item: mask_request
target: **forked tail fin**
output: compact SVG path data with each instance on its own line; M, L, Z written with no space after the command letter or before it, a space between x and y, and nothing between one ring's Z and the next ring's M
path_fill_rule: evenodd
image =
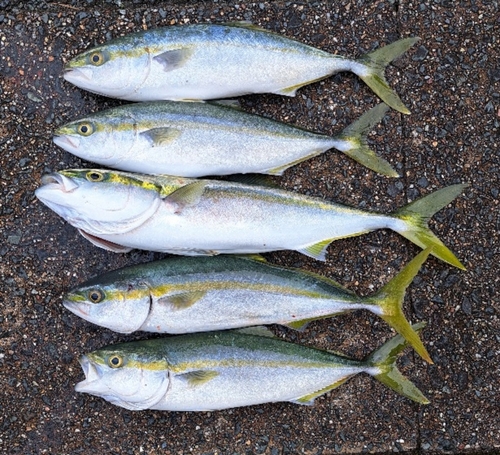
M431 248L428 248L421 252L411 261L390 281L373 296L366 298L366 302L376 305L382 310L381 318L385 321L405 339L423 359L430 363L433 363L427 351L417 333L412 327L404 315L402 308L405 295L406 289L412 281L431 252Z
M359 69L353 67L353 70L373 91L377 95L389 106L398 111L405 114L409 114L410 112L393 89L390 87L385 78L384 72L387 65L392 61L396 59L404 53L420 39L415 37L399 40L360 57L356 62L362 64Z
M452 201L466 189L468 184L457 184L443 188L413 202L392 213L391 216L404 222L403 228L393 227L398 233L422 248L432 247L432 255L460 269L465 270L464 266L458 259L429 228L427 223L432 216Z
M399 371L396 365L397 356L408 345L401 335L397 335L383 345L369 356L367 360L368 365L375 368L377 372L368 372L377 380L387 386L401 395L406 397L418 403L424 404L428 404L429 400L425 397L419 389ZM423 323L412 325L413 330L418 333L427 324Z
M335 147L351 158L368 168L381 174L392 177L399 177L399 175L386 160L376 155L374 151L369 148L366 138L368 133L377 123L381 121L389 108L386 104L380 103L361 116L357 121L347 127L340 135L335 137L335 140L339 140L345 142Z

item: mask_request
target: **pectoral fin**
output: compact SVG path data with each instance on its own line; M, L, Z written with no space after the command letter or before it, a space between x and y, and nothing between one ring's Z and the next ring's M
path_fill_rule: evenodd
M318 397L336 388L341 385L349 379L350 375L342 378L338 380L332 384L310 394L306 395L294 400L289 400L292 402L298 404L311 406L314 404L314 400Z
M192 206L196 205L199 201L205 189L206 183L202 181L196 181L180 188L169 195L165 200L166 202L175 204L177 207L174 213L179 213L186 207Z
M92 235L78 228L79 233L86 239L96 246L104 249L110 251L117 253L126 253L132 250L132 248L120 245L110 241L108 241Z
M150 141L152 145L156 147L160 146L164 146L174 141L181 134L180 130L173 128L163 127L155 128L139 133Z
M194 386L193 387L201 385L213 379L219 375L219 373L215 371L207 370L196 370L190 372L179 375L178 377L186 380L190 386Z
M176 310L180 310L185 309L190 307L204 296L207 293L204 291L191 291L193 292L188 292L176 294L160 298L158 301L161 304L169 304L173 306Z
M162 53L153 57L153 60L157 62L163 66L163 70L166 72L172 71L183 66L186 62L191 56L194 50L187 48L182 48L180 49L170 50Z

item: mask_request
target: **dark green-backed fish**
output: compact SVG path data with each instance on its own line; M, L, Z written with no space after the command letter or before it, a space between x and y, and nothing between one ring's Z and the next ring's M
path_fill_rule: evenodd
M424 359L430 362L430 357L418 336L412 329L401 310L406 289L429 254L429 248L415 257L407 266L375 295L368 297L359 297L332 280L312 273L273 265L258 257L254 259L235 256L223 256L192 258L182 257L163 260L120 269L94 278L72 290L64 298L64 306L77 315L89 321L118 332L129 333L138 330L161 333L180 333L200 332L276 323L299 329L312 320L325 318L360 309L368 310L385 320L396 330L401 333Z
M397 173L386 160L377 156L369 147L366 140L366 133L382 119L388 108L382 103L373 108L335 137L319 134L253 114L225 105L210 103L192 103L164 101L131 104L92 114L57 129L54 142L67 151L87 160L120 170L151 174L165 174L188 177L250 173L281 174L289 167L334 148L376 172L396 178Z
M353 71L388 105L405 114L409 112L397 95L389 86L384 77L384 68L410 48L419 38L408 38L397 41L354 60L323 51L246 23L202 24L164 27L130 34L115 39L81 54L70 61L65 67L64 78L79 87L106 96L134 101L175 100L200 100L217 99L254 93L272 93L291 96L301 87L342 71Z
M404 339L399 335L390 340L363 361L353 360L337 354L285 342L277 338L247 333L238 330L185 335L112 345L83 356L80 361L86 379L77 384L75 390L99 396L116 405L132 410L154 409L176 411L209 411L272 402L287 401L299 404L312 405L316 398L334 389L356 374L367 373L396 392L418 403L427 404L428 401L415 385L401 374L396 365L396 358L406 345ZM412 326L418 332L425 324Z

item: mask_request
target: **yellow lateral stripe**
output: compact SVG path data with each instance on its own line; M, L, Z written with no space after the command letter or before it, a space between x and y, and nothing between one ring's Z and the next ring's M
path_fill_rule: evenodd
M249 361L245 360L238 360L230 359L222 360L200 360L188 362L184 362L174 365L170 365L170 371L180 374L187 371L219 368L223 367L228 368L237 368L250 367L254 368L258 367L273 368L335 368L335 364L331 363L315 362L303 362L286 360L280 361L261 361L253 360Z
M230 290L240 290L257 291L280 294L291 294L299 296L305 296L313 298L331 298L326 294L322 294L318 292L313 292L305 290L301 290L277 285L255 284L236 281L199 281L187 283L161 285L150 288L151 294L155 297L168 297L169 294L205 291Z

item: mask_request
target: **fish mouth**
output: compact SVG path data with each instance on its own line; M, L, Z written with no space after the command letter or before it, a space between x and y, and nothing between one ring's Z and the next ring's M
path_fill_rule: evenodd
M80 392L85 392L87 393L98 390L95 386L102 376L98 369L89 357L84 355L78 360L81 366L86 379L76 384L75 391Z
M83 317L85 318L89 316L88 312L85 311L82 305L76 302L70 301L72 300L66 300L66 299L63 301L63 305L65 308L78 316Z
M74 81L92 81L93 72L91 68L79 67L81 68L65 67L63 71L63 78L69 82L74 83Z
M65 150L69 150L74 151L78 150L80 143L80 142L79 138L73 137L69 135L65 134L57 134L57 131L56 134L53 138L53 142L57 145Z
M50 174L46 174L42 176L41 181L43 188L48 189L53 189L61 191L65 193L70 193L78 188L78 184L71 179L61 174L57 173L52 173Z

